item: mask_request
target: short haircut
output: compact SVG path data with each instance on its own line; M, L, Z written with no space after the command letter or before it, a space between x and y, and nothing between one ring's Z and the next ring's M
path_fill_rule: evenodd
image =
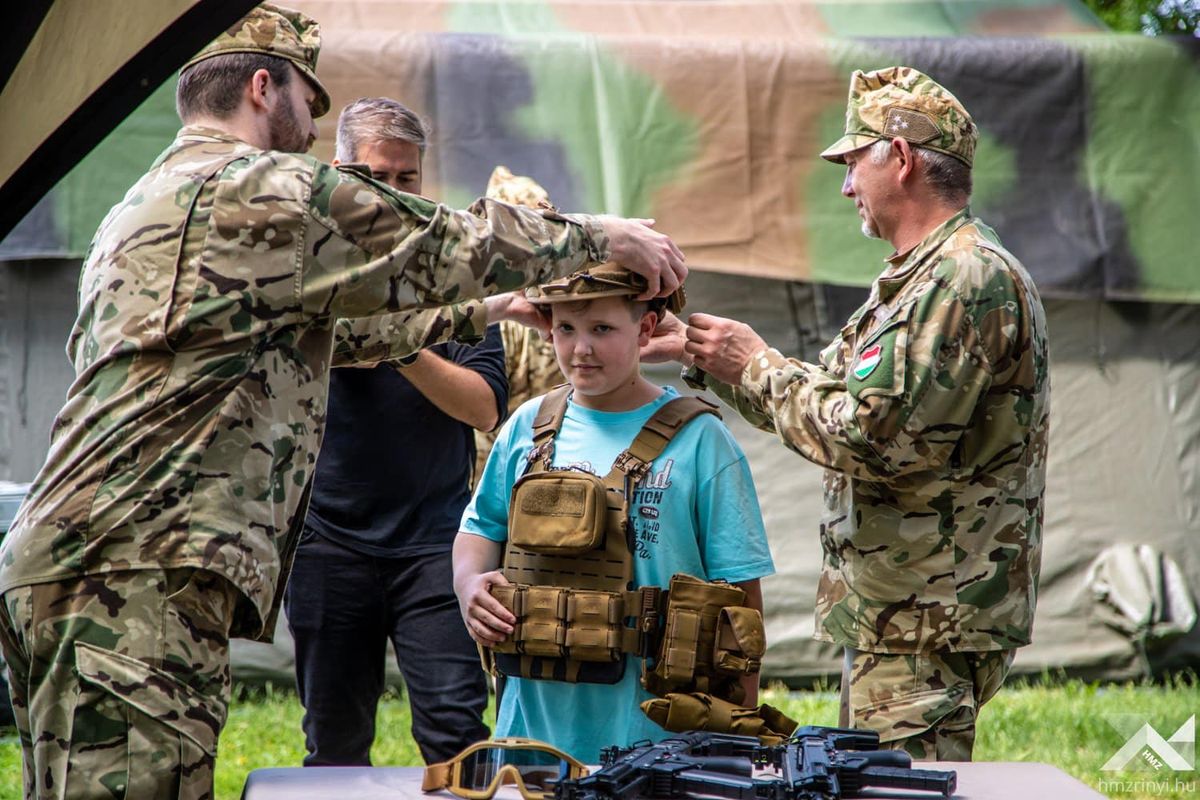
M199 116L208 116L218 119L228 119L240 104L245 85L259 68L266 70L275 84L280 87L288 85L293 77L289 60L260 53L232 53L208 57L181 72L176 91L176 111L183 122Z
M972 169L956 157L924 148L917 148L925 165L924 172L925 180L939 198L949 204L957 206L966 206L973 190Z
M969 201L973 187L971 168L958 158L930 149L913 145L912 151L917 154L922 176L938 198L950 205L965 206ZM870 146L869 157L876 166L885 162L890 152L891 139L882 139Z
M359 151L363 144L397 140L410 142L418 146L420 154L424 155L429 134L429 126L414 112L399 102L386 98L359 98L345 107L339 117L336 136L336 158L341 162L352 162L358 159Z

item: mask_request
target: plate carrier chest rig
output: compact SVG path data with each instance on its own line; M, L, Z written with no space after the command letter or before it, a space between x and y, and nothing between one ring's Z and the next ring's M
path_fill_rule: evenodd
M515 482L510 503L508 535L502 570L510 585L493 585L489 591L517 618L513 633L503 642L484 650L485 665L506 676L574 682L615 683L623 677L627 653L643 660L642 686L660 698L672 693L699 693L707 699L723 698L727 707L743 700L742 675L758 673L766 641L760 612L745 606L745 591L723 581L709 582L683 574L673 576L669 587L633 587L633 547L629 508L632 490L673 438L689 421L706 412L719 415L714 405L698 397L678 397L659 408L602 479L584 471L551 468L554 442L565 414L570 387L562 385L545 396L533 423L533 448L524 474Z

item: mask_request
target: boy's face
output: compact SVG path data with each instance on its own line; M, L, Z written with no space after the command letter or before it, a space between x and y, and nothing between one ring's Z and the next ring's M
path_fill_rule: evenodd
M559 367L577 394L601 404L617 397L639 379L639 349L649 341L658 320L654 312L646 312L637 320L629 299L624 297L608 297L590 301L557 303L551 306L552 339Z

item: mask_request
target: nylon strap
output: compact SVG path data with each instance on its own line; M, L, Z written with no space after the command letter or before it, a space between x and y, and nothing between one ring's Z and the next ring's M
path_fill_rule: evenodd
M541 443L547 437L554 437L560 429L565 414L571 389L570 385L564 384L553 388L544 396L533 421L533 438L536 443Z
M448 788L451 778L452 762L443 762L426 766L423 774L422 789L423 793Z
M628 448L617 457L610 472L603 479L606 485L624 486L625 477L632 477L636 481L648 470L651 464L664 450L677 433L693 419L703 414L710 413L720 417L717 405L699 396L684 396L673 399L659 408L644 425Z
M661 406L643 426L629 447L618 456L608 474L602 479L607 487L625 491L625 477L640 478L684 426L701 414L710 413L721 417L717 405L699 396L681 396ZM549 469L553 454L554 440L561 428L568 404L571 388L568 383L553 389L544 396L532 424L535 449L530 453L527 472Z

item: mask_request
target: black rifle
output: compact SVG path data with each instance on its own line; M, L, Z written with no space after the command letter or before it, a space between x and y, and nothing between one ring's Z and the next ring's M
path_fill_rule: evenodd
M636 798L680 798L695 795L743 800L833 800L856 797L867 787L904 789L938 793L948 798L957 786L954 771L912 770L910 756L900 751L879 750L878 734L871 731L810 726L798 729L784 745L762 746L756 737L700 732L679 734L658 743L642 742L628 748L608 747L601 752L601 770L574 781L562 781L555 786L555 800L632 800ZM777 774L752 775L755 767L773 767Z
M934 792L949 798L956 788L956 772L913 769L911 758L907 753L895 750L879 750L879 736L875 731L808 726L796 730L786 744L760 748L759 763L774 767L780 774L778 780L764 782L760 796L772 800L790 800L794 798L860 798L863 789L871 787Z
M714 733L692 732L675 735L656 744L646 740L626 749L616 747L606 748L601 752L602 769L580 779L560 782L555 786L555 800L631 800L635 798L678 798L698 794L735 800L758 800L757 783L752 777L754 765L752 758L759 746L757 738Z

